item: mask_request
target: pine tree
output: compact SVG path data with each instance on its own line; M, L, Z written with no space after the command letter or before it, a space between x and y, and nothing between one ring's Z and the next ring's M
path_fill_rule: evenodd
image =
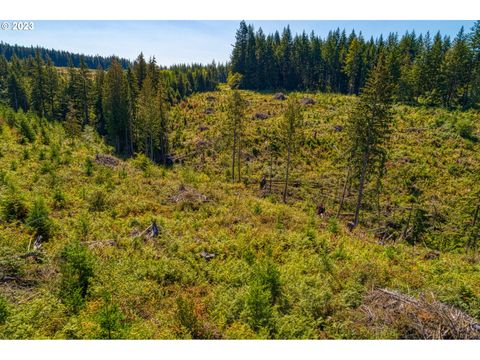
M227 111L227 129L229 133L229 137L231 137L232 151L231 174L233 183L235 180L235 172L237 169L237 181L241 182L241 164L242 142L243 128L244 116L246 105L245 101L238 90L233 90L228 100Z
M234 73L239 73L245 76L246 66L246 54L247 50L248 28L245 22L246 21L242 21L239 28L236 33L236 39L234 47L232 52L230 61L231 71Z
M90 123L91 89L91 81L89 77L89 71L82 56L80 59L80 66L78 74L78 78L79 82L78 86L79 98L81 114L82 121L83 125L89 125Z
M471 49L472 53L473 61L472 71L471 86L471 101L473 105L480 103L480 21L476 21L474 24L468 37L469 45Z
M137 144L152 161L156 161L156 153L161 162L166 165L166 158L168 150L167 117L167 112L166 103L162 87L155 89L150 74L148 74L143 83L143 86L138 96L135 123L134 127Z
M103 111L103 93L105 74L103 69L100 65L96 71L95 75L94 86L95 91L94 92L94 101L95 125L98 132L102 135L106 135L106 128L105 119Z
M0 56L0 100L8 100L8 84L9 72L8 63L6 58L2 53Z
M57 114L56 115L57 105L57 101L59 89L59 83L58 74L56 69L53 65L52 59L48 58L45 73L46 98L47 116L52 119L56 118Z
M249 25L248 27L246 48L245 53L245 72L243 80L244 82L244 87L250 89L254 89L258 86L256 77L257 71L256 47L256 43L253 26Z
M387 62L384 54L381 54L376 66L370 75L365 86L362 91L357 104L349 119L348 125L349 145L348 153L349 157L349 162L353 172L352 177L358 180L358 191L357 202L355 212L354 227L358 225L359 221L360 210L362 206L365 186L368 181L374 174L377 178L383 175L385 168L385 161L388 141L390 132L391 118L391 103L392 86Z
M70 103L68 109L69 109L66 115L64 128L67 134L70 138L74 138L80 135L82 130L82 126L81 122L78 117L75 109L72 103Z
M25 86L23 79L20 74L19 74L12 68L9 75L8 80L8 94L10 106L17 112L20 108L24 111L28 111L28 99Z
M142 89L143 82L147 74L147 66L143 53L140 53L140 54L137 58L134 64L134 71L138 84L138 89Z
M351 94L358 94L359 90L360 90L363 73L364 63L364 56L362 43L360 38L354 37L350 43L347 54L345 59L344 70L345 73L348 77L348 92Z
M283 194L283 202L286 203L287 199L288 188L290 171L292 159L292 156L302 137L302 130L303 118L299 102L295 95L291 94L288 99L287 106L282 119L281 126L281 138L286 150L286 156L285 179Z
M255 74L256 82L256 88L261 89L267 87L267 80L269 76L267 69L267 47L266 38L261 27L257 32L255 37L256 49L256 70Z
M290 90L295 88L294 76L293 57L293 44L291 32L289 26L287 26L282 33L281 41L279 49L280 68L281 80L281 86L286 89Z
M128 144L130 145L128 123L129 125L127 91L126 80L121 66L118 60L114 59L111 64L106 74L104 83L103 96L103 113L105 117L106 127L109 140L115 147L117 153L131 153Z
M34 111L41 117L45 116L46 112L47 95L46 92L46 78L44 64L39 52L37 51L35 55L33 71L31 99L31 104Z
M126 78L127 88L127 103L129 123L128 126L129 136L130 142L129 147L131 151L131 156L134 151L133 137L133 124L135 123L136 115L136 106L138 94L138 82L135 75L134 71L129 67L127 70Z
M441 89L443 104L447 107L458 105L465 107L468 103L469 99L469 86L472 73L472 53L469 49L463 26L455 39L452 47L446 52L444 60L441 67L442 85Z

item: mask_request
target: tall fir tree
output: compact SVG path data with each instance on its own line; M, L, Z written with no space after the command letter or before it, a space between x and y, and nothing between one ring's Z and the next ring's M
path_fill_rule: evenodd
M114 59L111 64L106 74L104 83L103 94L103 113L105 117L106 130L110 143L114 145L117 153L129 154L132 151L129 148L130 141L129 136L129 117L127 103L127 89L125 76L122 68L118 60Z
M302 138L302 132L303 118L302 113L298 99L294 94L291 94L287 101L287 106L283 115L281 125L280 123L281 140L284 146L286 154L285 167L285 176L283 194L283 202L287 203L288 188L293 154L294 154Z
M391 130L391 106L392 84L388 67L388 61L384 54L381 54L375 67L371 73L354 109L349 118L347 125L349 140L348 154L349 158L349 166L352 170L352 177L357 180L358 184L357 200L354 218L353 227L358 225L360 218L360 213L363 203L365 186L372 176L381 177L385 170L385 162L389 137Z
M35 55L33 67L32 81L31 92L31 101L32 109L41 117L46 116L46 107L47 103L45 66L44 62L41 57L38 50Z

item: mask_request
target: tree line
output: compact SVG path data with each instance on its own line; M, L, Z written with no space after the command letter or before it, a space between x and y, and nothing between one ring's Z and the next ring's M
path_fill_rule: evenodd
M9 62L14 55L21 59L26 59L30 57L35 57L35 55L38 51L41 57L45 61L51 60L55 67L66 67L71 64L76 67L80 67L82 57L86 66L90 69L95 69L100 66L105 69L109 67L115 57L124 69L128 68L131 64L130 60L113 56L106 57L97 55L94 56L68 52L62 50L48 49L41 47L13 45L2 42L0 42L0 54L4 55Z
M67 131L73 135L77 133L86 125L94 126L100 134L105 136L118 154L129 156L137 152L143 152L151 159L158 162L166 163L168 151L167 136L168 127L167 110L170 105L195 92L214 90L221 79L226 78L226 69L224 65L210 64L175 65L167 69L158 66L154 57L147 61L141 53L130 66L123 70L121 59L113 58L107 70L100 66L95 70L89 69L86 60L81 56L78 68L70 60L68 68L57 68L51 58L43 59L39 50L34 55L22 60L14 53L9 62L4 55L0 55L0 101L7 103L15 110L32 111L41 117L54 120L64 121Z
M351 94L358 94L366 84L369 74L378 62L380 54L384 54L392 88L393 101L413 104L419 103L449 107L467 107L478 105L480 98L480 24L478 20L468 33L462 28L453 40L448 36L442 36L440 31L433 36L429 33L417 35L414 31L405 33L401 38L395 33L366 40L361 33L357 34L353 31L348 35L339 29L330 32L326 38L317 37L313 32L308 36L306 32L293 36L288 25L281 33L265 35L261 28L255 31L254 27L242 21L236 33L236 39L231 55L230 71L243 75L240 86L245 89L268 90L274 89L305 90Z

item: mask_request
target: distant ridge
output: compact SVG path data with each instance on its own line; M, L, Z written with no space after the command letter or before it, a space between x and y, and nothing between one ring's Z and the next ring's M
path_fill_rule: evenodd
M88 68L95 69L100 65L105 69L108 68L112 60L116 56L111 56L105 57L97 55L87 55L60 50L50 49L38 46L29 46L11 45L0 41L0 54L3 54L9 61L15 52L17 58L24 59L30 57L34 57L37 50L39 51L41 56L44 60L51 59L55 66L61 67L65 67L69 65L70 58L75 67L79 66L82 55ZM127 68L131 63L130 61L124 58L117 58L124 69Z

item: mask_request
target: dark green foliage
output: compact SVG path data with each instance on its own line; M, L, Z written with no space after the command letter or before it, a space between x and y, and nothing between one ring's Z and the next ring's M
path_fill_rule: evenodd
M21 116L19 124L19 129L20 133L25 140L29 142L33 142L35 140L36 136L34 131L29 121L25 116Z
M52 228L53 228L51 219L49 217L49 211L45 202L42 198L37 198L30 209L26 220L26 224L35 232L35 236L41 236L44 241L48 240L52 234Z
M473 140L475 139L474 132L475 128L474 124L470 121L466 119L461 119L457 121L456 126L458 133L461 137L465 139Z
M282 286L280 280L280 274L275 264L269 259L255 265L245 299L243 314L247 322L254 331L260 332L262 329L268 333L272 333L275 327L274 318L274 306L278 304L282 294Z
M392 91L391 78L388 68L388 64L385 54L381 54L375 69L372 71L347 124L347 129L349 138L348 151L348 161L353 173L353 177L358 183L358 194L355 212L354 227L359 224L359 213L363 203L365 186L374 175L378 184L384 173L387 153L389 136L391 132L391 101Z
M61 300L73 313L77 313L83 304L88 293L91 280L94 275L93 266L93 257L90 253L87 247L78 241L74 241L65 246L61 254L61 258L60 271L61 275L60 296Z
M415 244L421 241L425 232L428 230L429 224L427 213L424 209L419 208L415 210L412 222L412 228L411 233L407 237L407 241L411 244Z
M6 324L5 323L9 314L9 310L7 301L0 295L0 325Z
M6 193L1 200L1 205L2 217L4 221L11 222L16 220L19 221L23 221L27 218L28 212L28 208L25 200L22 194L18 190L14 189L10 189Z
M393 87L393 95L396 101L407 103L418 102L449 107L458 106L463 108L476 105L480 99L480 84L479 27L477 23L468 35L462 29L451 45L448 37L443 38L438 32L432 43L429 33L418 36L413 32L407 32L399 39L397 34L389 34L386 41L382 38L365 41L361 34L357 35L354 31L347 37L345 31L330 31L327 37L323 39L313 33L309 36L304 33L293 36L288 25L282 32L265 36L261 28L255 33L252 25L248 25L242 20L236 34L236 39L231 55L231 71L242 75L239 87L247 89L260 89L315 90L354 94L358 94L378 62L378 53L385 52L387 66Z
M94 166L93 162L91 158L87 158L85 161L85 172L86 176L91 177L93 174Z
M97 320L100 326L99 338L104 339L119 339L123 338L123 333L125 326L125 317L118 305L114 303L110 294L106 293L103 296L103 302L102 306L97 315Z
M267 260L256 265L253 275L253 283L268 291L271 302L272 305L277 303L280 298L281 294L281 289L280 274L275 264L271 260Z

